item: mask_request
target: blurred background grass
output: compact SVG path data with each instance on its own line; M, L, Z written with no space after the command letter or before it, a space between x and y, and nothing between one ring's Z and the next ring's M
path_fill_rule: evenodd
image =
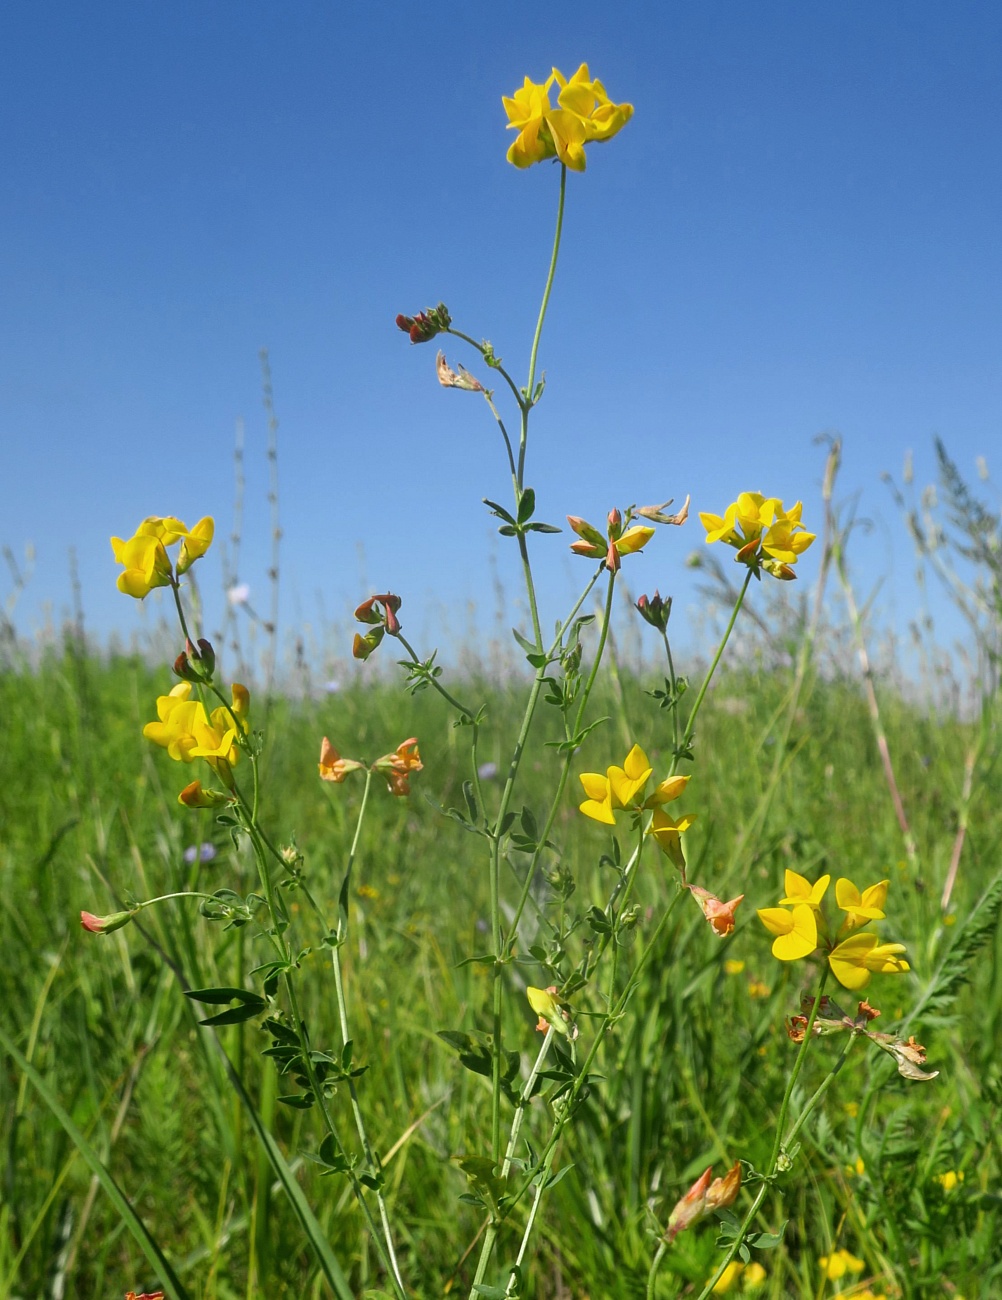
M97 655L73 631L32 666L11 657L0 679L4 742L0 748L2 1013L7 1028L108 1164L195 1297L325 1295L312 1257L225 1077L217 1037L291 1160L359 1296L380 1279L345 1181L321 1178L300 1153L316 1148L311 1116L276 1105L275 1072L257 1056L264 1036L252 1025L206 1031L179 986L239 985L263 948L252 927L227 931L202 919L189 901L154 908L128 929L100 939L79 929L79 910L112 911L121 899L183 889L256 888L253 865L205 815L177 807L180 769L140 736L169 675L140 658ZM697 732L698 766L685 803L700 816L687 841L692 877L723 897L747 894L734 937L718 942L694 907L681 907L623 1023L610 1036L595 1085L558 1162L575 1166L546 1198L529 1296L643 1296L657 1229L678 1197L709 1162L765 1161L793 1050L783 1029L810 971L774 961L753 907L774 903L784 870L892 882L884 932L907 943L912 975L875 978L870 994L887 1029L911 1007L998 865L1002 821L995 766L979 768L975 797L962 803L965 758L982 722L922 700L889 677L879 683L883 722L918 851L918 870L906 857L862 693L833 641L824 678L809 674L779 760L780 782L764 816L760 802L786 729L799 620L792 607L767 642L748 622L733 666L718 678ZM356 1059L370 1067L359 1083L401 1235L403 1269L418 1295L465 1294L479 1213L458 1201L467 1183L452 1157L487 1149L487 1081L464 1070L434 1031L484 1028L485 969L457 963L486 947L489 910L480 844L439 811L459 802L469 754L439 699L379 680L333 692L276 695L267 706L264 819L281 842L297 842L312 889L333 913L360 788L321 786L314 766L324 733L344 752L370 758L417 734L425 764L409 800L376 799L363 832L347 961ZM782 1248L762 1253L768 1296L832 1295L817 1261L842 1246L861 1258L874 1294L987 1296L1001 1286L998 1115L1002 960L993 929L955 1006L914 1026L940 1078L908 1085L859 1047L805 1137L801 1162L766 1216L772 1230L790 1218ZM0 1080L4 1138L0 1286L9 1297L113 1297L156 1280L67 1137L8 1059ZM657 668L627 667L625 652L594 703L610 720L590 737L574 771L602 768L639 740L660 771L670 755L666 721L649 692L662 684ZM608 893L608 835L568 803L553 836L560 862L578 886L566 907L583 911ZM657 1295L677 1295L712 1272L714 1231L709 1226L680 1236L659 1278ZM501 685L468 674L464 694L487 700L492 738L480 758L500 762L518 726L517 679ZM314 1041L338 1042L330 967L312 952L302 981ZM664 859L651 859L637 890L642 926L674 887ZM551 785L558 758L538 742L525 767L519 804ZM961 866L946 916L939 905L962 806L969 821ZM505 1031L528 1065L538 1045L526 1002ZM513 987L545 980L527 953L509 971ZM820 1078L835 1050L823 1040L809 1058L807 1085ZM962 1169L965 1181L948 1193L936 1178ZM874 1077L881 1085L871 1107L861 1104ZM501 1262L513 1256L516 1240L501 1241ZM559 906L541 886L540 905ZM543 1134L538 1112L526 1129Z

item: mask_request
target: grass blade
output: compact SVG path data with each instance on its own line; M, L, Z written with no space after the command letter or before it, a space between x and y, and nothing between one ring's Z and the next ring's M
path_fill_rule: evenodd
M354 1300L354 1296L339 1263L296 1178L277 1143L262 1121L238 1073L220 1047L231 1083L241 1098L246 1114L254 1128L275 1174L285 1191L315 1254L319 1265L334 1293L342 1300Z
M94 1149L35 1069L0 1027L0 1045L10 1055L75 1145L106 1193L143 1252L159 1280L167 1290L170 1300L189 1300L188 1293L176 1275L173 1268L117 1183Z

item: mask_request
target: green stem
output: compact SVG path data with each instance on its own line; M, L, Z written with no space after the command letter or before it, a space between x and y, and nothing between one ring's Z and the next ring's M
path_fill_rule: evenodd
M804 1064L830 971L829 963L825 961L818 987L797 1056L784 1095L777 1121L774 1142L767 1169L757 1193L737 1233L713 1276L706 1283L697 1300L706 1300L743 1243L758 1212L779 1171L780 1157L787 1158L787 1148L840 1069L855 1038L854 1034L839 1060L826 1077L795 1123L789 1135L784 1139L784 1133L791 1097Z
M710 666L706 674L690 713L682 740L683 750L692 738L696 718L710 683L717 668L734 626L754 571L749 568L723 636ZM678 760L677 755L672 767L673 774Z
M348 931L347 894L346 890L337 928L337 943L331 948L342 1043L346 1045L351 1040L346 999L339 953L341 944L346 940ZM372 1175L378 1176L379 1170L367 1132L359 1101L354 1078L349 1077L348 1084L351 1105L357 1132ZM393 1276L402 1292L403 1283L393 1244L388 1212L381 1190L377 1188L375 1192L386 1250ZM366 779L345 871L345 883L349 881L356 856L372 782L373 773L370 768L366 773Z
M680 747L679 726L679 706L680 702L677 695L677 683L672 654L666 628L661 630L668 664L669 686L673 703L671 711L673 734L673 751L677 755Z
M520 491L524 483L524 466L526 450L528 414L532 406L538 350L555 274L561 238L566 186L566 166L561 163L561 174L556 228L549 269L531 350L528 381L524 393L524 400L521 405L522 413L520 441L517 474L517 484Z
M344 1146L334 1124L322 1086L317 1077L305 1024L300 1011L293 981L290 972L286 971L284 977L287 995L300 1046L300 1054L311 1091L320 1110L326 1128L333 1141L338 1155L344 1161L352 1190L365 1218L371 1238L385 1270L389 1276L399 1300L406 1300L406 1294L392 1267L370 1207L364 1195L363 1187L351 1165Z
M518 388L514 381L502 365L496 359L490 364L490 368L498 372L509 386L520 408L524 402ZM481 356L485 356L485 347L483 343L479 343L472 337L450 325L446 332L472 346Z
M610 624L616 576L616 572L610 569L606 599L603 612L599 641L590 673L580 701L574 724L574 735L579 732L585 709L593 687L604 652ZM599 567L597 577L604 565Z

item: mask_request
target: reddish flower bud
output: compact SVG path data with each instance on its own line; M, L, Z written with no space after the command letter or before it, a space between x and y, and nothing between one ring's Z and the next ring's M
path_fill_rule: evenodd
M82 928L92 933L105 934L124 927L130 922L135 914L135 911L124 911L102 916L97 916L83 910L80 914Z

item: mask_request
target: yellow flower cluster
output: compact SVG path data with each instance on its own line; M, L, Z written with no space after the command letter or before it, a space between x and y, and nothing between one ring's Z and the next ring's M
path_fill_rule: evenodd
M554 67L545 83L534 83L526 76L522 88L515 91L513 97L502 97L510 128L520 132L507 153L507 160L520 170L554 156L572 170L582 172L586 167L585 145L589 143L606 141L616 134L633 116L633 105L611 102L601 81L592 78L587 64L583 63L569 81ZM549 93L555 85L559 87L556 107L551 107Z
M796 576L792 567L815 540L815 535L807 532L801 521L802 503L798 502L786 513L779 498L766 498L760 493L744 492L727 507L723 516L710 513L700 513L700 519L706 531L708 544L721 541L737 550L736 561L743 563L757 573L763 569L780 580L792 580Z
M861 990L869 984L872 972L899 973L909 970L909 964L898 955L905 951L904 944L881 943L874 932L856 932L869 922L883 919L889 880L884 880L861 891L849 880L841 877L836 884L836 902L845 915L834 936L820 907L832 878L826 874L812 885L805 877L787 868L785 875L785 895L776 907L758 909L758 916L768 931L775 936L772 951L777 960L788 961L804 958L820 946L826 947L830 968L842 986L851 990Z
M110 539L116 562L122 565L124 571L117 577L118 590L137 599L143 599L154 587L173 585L210 546L214 536L214 520L204 516L191 530L178 518L150 516L141 523L132 538L126 540L116 537ZM179 541L182 543L175 568L165 549Z
M634 745L626 757L622 767L614 765L607 768L605 775L598 773L582 773L579 777L587 797L579 806L581 812L594 820L611 825L615 824L617 811L623 810L636 814L646 810L654 810L649 832L677 867L684 868L680 837L695 821L695 816L687 814L675 820L663 810L663 805L677 799L690 780L689 776L671 776L659 783L648 797L644 798L646 786L653 770L645 753L639 745Z
M249 730L248 718L250 699L247 688L235 682L231 687L232 705L215 708L209 716L200 700L192 698L192 682L181 682L168 694L157 698L157 721L146 724L142 733L154 743L166 749L171 758L177 761L188 762L203 757L224 781L228 781L228 769L237 762L239 751L237 742L238 732L244 736ZM198 807L189 800L182 801Z

